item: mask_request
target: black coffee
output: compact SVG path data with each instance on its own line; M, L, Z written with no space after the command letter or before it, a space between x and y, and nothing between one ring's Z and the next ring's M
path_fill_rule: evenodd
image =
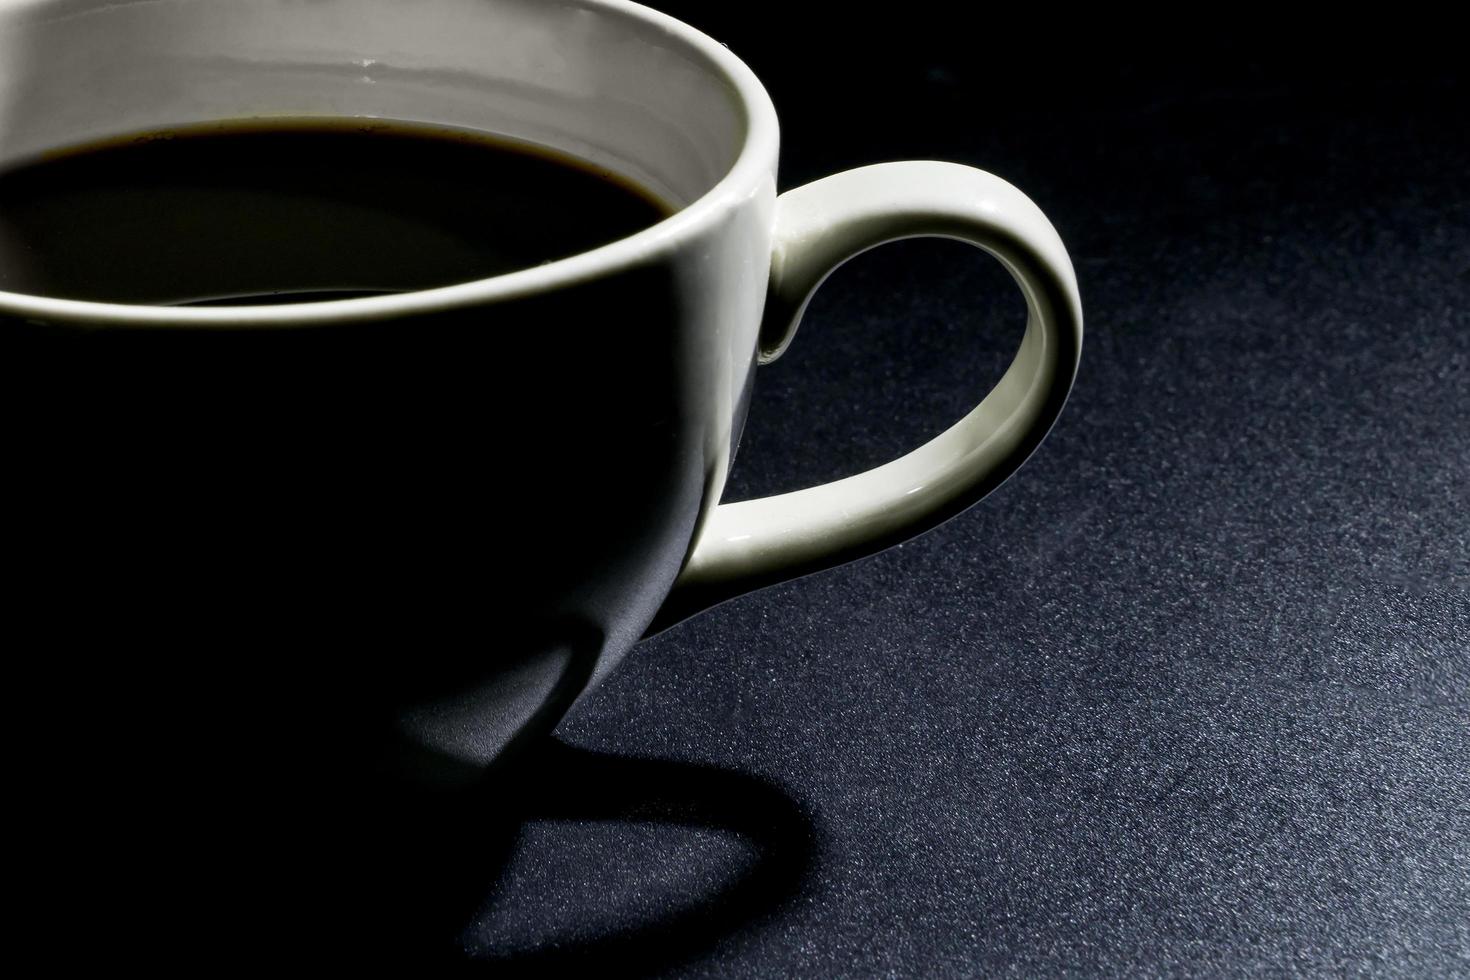
M437 287L525 268L597 247L644 229L670 213L653 195L576 160L466 132L407 124L345 119L237 123L145 134L70 150L0 173L0 290L96 301L160 304L302 301Z

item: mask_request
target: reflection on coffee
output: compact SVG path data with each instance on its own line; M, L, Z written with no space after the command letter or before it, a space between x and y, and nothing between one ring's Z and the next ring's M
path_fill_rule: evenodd
M466 131L362 119L246 120L136 135L57 153L0 174L0 290L86 300L153 304L297 301L429 288L479 279L574 255L636 233L668 215L669 209L643 189L566 156Z

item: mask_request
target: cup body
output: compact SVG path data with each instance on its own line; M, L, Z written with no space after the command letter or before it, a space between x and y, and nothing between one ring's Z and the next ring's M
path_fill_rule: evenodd
M647 629L721 493L749 398L771 252L777 140L774 114L760 85L725 49L664 16L615 0L258 0L159 0L146 4L45 0L0 8L0 167L106 137L242 118L368 116L482 130L564 151L636 181L679 208L671 218L618 243L538 268L417 294L270 307L191 309L94 304L0 292L0 395L12 498L7 527L14 689L29 692L18 724L47 738L50 759L132 759L128 778L166 785L185 772L318 787L388 769L432 781L464 782L551 726Z

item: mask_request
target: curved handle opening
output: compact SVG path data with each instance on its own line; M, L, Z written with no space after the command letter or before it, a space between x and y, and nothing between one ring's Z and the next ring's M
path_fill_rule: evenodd
M795 492L719 506L710 517L652 632L736 595L870 555L930 529L962 512L1005 481L1037 448L1061 412L1077 371L1082 337L1082 313L1074 272L1061 240L1040 210L1013 186L985 172L951 163L910 162L872 166L836 175L784 194L779 200L770 287L761 338L761 363L773 361L788 347L811 296L832 271L857 254L891 241L916 237L950 237L980 247L1002 263L1021 289L1028 311L1026 332L1006 374L975 409L940 435L898 459L854 476Z

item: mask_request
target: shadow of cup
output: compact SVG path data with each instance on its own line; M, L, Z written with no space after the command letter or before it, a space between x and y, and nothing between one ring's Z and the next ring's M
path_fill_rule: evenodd
M515 778L494 791L503 799L512 796L520 819L517 833L529 825L556 823L556 832L536 841L528 874L514 875L514 837L492 858L494 887L476 919L462 934L462 947L496 976L545 976L592 969L603 975L641 975L672 967L774 914L797 893L814 857L815 827L801 806L774 783L737 770L672 761L622 758L547 741ZM544 852L559 839L594 834L613 848L651 846L671 853L679 884L670 885L667 864L619 878L621 862L598 861L594 854L579 853L561 861ZM735 839L743 856L733 861L688 845L691 832ZM558 873L545 874L549 856Z
M111 778L54 800L20 800L10 890L26 900L13 925L20 945L67 950L72 961L120 962L139 958L190 969L287 962L338 967L392 967L419 975L466 971L501 976L540 976L580 967L618 975L645 973L675 965L773 913L795 894L812 860L813 827L800 806L773 783L739 771L678 762L624 758L581 750L547 738L470 790L388 780L363 781L350 788L324 771L331 793L264 792L244 781L232 796L216 772L208 799L178 792L161 808L146 783ZM720 884L677 894L654 908L618 909L596 885L598 867L574 868L579 907L549 905L512 874L518 844L528 827L545 822L606 830L615 838L634 824L675 848L691 829L734 836L753 857L697 875Z

